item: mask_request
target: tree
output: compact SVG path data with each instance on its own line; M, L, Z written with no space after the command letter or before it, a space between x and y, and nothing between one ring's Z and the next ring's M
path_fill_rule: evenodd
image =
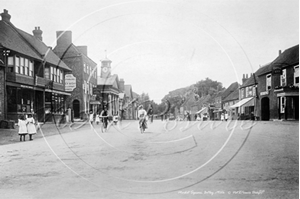
M206 78L205 80L198 81L195 85L196 90L197 88L196 92L200 97L208 95L208 94L213 95L219 91L223 89L224 89L221 82L211 80L210 78Z

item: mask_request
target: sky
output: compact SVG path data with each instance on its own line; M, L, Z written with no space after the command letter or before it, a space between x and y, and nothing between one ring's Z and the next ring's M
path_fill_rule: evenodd
M125 80L125 84L130 84L134 92L140 94L144 92L149 94L150 98L159 103L163 97L173 90L191 85L207 77L222 83L225 88L235 81L240 83L243 75L253 73L261 66L271 62L278 56L278 52L299 44L299 0L159 0L39 0L10 0L1 3L1 13L6 8L11 16L11 22L18 28L32 34L34 27L39 26L43 32L43 41L46 45L56 47L56 31L72 30L72 40L75 45L88 45L88 56L100 66L105 56L112 61L112 73Z

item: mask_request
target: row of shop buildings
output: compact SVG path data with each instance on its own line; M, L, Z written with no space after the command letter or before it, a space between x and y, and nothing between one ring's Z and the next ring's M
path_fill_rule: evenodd
M111 75L111 61L106 58L101 61L101 76L97 77L97 63L88 57L87 46L77 46L72 43L72 31L56 31L57 41L55 48L47 46L43 41L41 27L35 27L32 35L14 26L11 21L11 17L6 9L1 15L2 19L0 22L0 91L0 120L17 120L20 114L21 115L34 113L36 118L40 121L44 121L47 117L52 120L66 113L70 114L73 119L84 119L91 111L95 113L100 111L105 102L111 114L118 114L119 108L129 101L134 100L132 89L130 85L124 85L124 81L118 79L117 75ZM129 118L134 117L132 105L123 112Z
M228 113L228 119L255 120L299 120L299 44L288 49L283 52L279 51L279 56L269 63L261 67L253 73L249 74L243 74L242 83L234 82L228 88L218 92L213 95L206 95L197 100L196 100L194 92L189 92L187 100L180 108L177 112L182 114L186 111L190 112L192 116L198 114L202 115L207 114L210 120L221 120L221 113Z

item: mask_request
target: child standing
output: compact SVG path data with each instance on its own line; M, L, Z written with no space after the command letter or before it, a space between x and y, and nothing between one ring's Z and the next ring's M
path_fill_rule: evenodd
M21 142L23 137L23 141L25 141L25 137L28 133L27 128L27 124L28 122L26 120L24 115L21 115L19 119L18 118L18 123L19 129L18 133L20 136L20 140Z
M30 141L33 140L32 137L33 134L37 134L36 133L35 121L31 114L28 114L27 121L28 122L27 125L27 130L29 135L29 139Z
M100 122L100 115L98 113L96 116L96 124L98 125Z

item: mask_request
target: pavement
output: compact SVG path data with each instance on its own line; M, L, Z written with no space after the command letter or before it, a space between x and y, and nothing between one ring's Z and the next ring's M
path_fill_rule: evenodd
M267 198L271 199L284 198L290 199L299 198L299 122L263 122L237 121L237 123L223 122L177 122L173 121L169 123L158 121L148 125L145 133L141 134L138 128L138 121L125 122L120 127L113 126L105 133L101 133L101 126L82 124L75 124L71 127L58 129L44 127L42 134L48 134L43 139L39 139L37 134L35 140L31 142L20 142L0 146L0 196L5 199L18 198L105 198L155 199L226 198ZM50 137L46 129L55 132Z

